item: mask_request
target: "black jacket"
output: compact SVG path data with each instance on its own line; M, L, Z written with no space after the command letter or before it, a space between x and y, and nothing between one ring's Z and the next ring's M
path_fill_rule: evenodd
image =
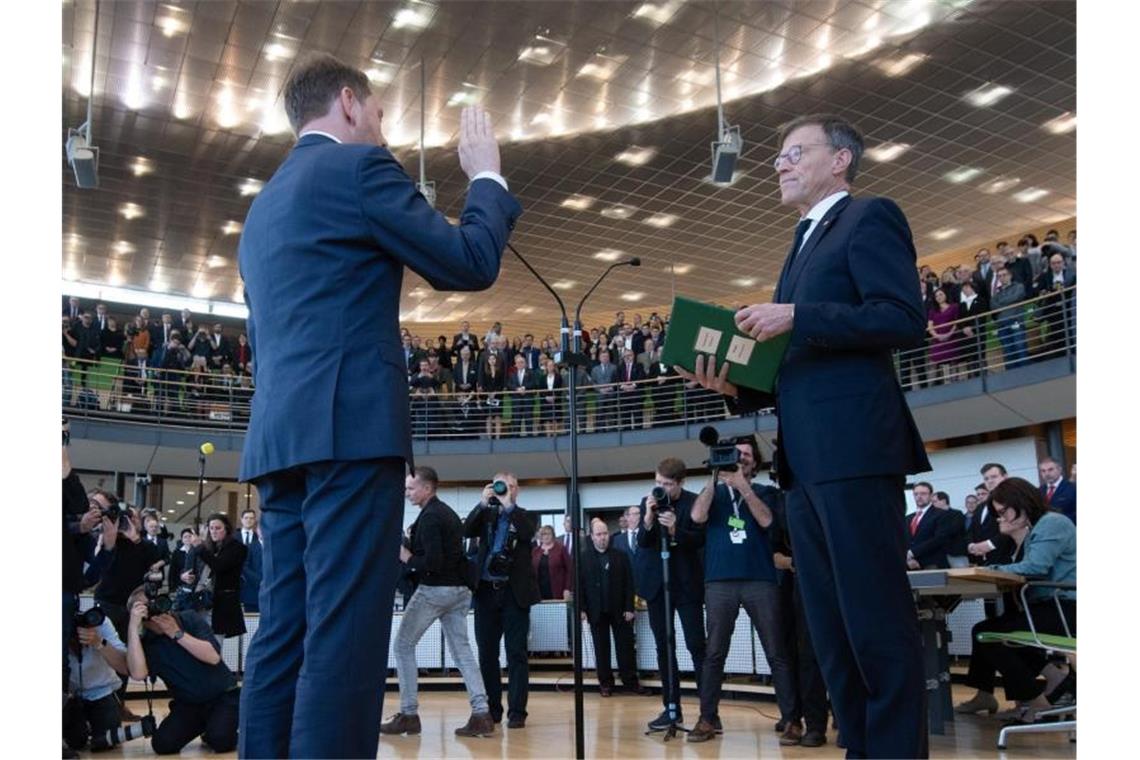
M518 605L527 609L541 600L536 575L533 568L531 553L532 542L537 530L535 518L526 510L516 505L510 513L509 523L516 535L515 546L512 557L508 583ZM463 537L480 539L476 562L481 576L489 548L492 547L499 509L477 503L464 522Z
M79 520L88 507L87 495L78 476L73 471L62 482L62 520L63 524L62 563L62 591L78 594L83 590L84 584L83 571L84 555L91 536L79 533L78 524Z
M417 584L429 586L466 586L466 558L463 551L463 526L457 514L447 505L434 496L422 509L410 528L410 542L413 555L406 564Z
M693 524L690 512L697 495L684 489L676 505L677 521L675 533L669 545L669 569L671 600L674 607L687 604L702 604L704 596L704 564L703 549L705 538L704 526ZM638 524L637 543L641 549L633 562L638 595L650 602L662 591L663 582L660 548L661 525L655 520L652 530L646 530L644 524L645 498L640 503L642 519Z
M592 544L582 547L582 567L583 585L580 601L580 609L585 612L590 623L596 623L603 613L608 613L611 618L618 619L626 612L634 613L634 582L632 568L627 554L610 545L604 553L599 553ZM603 578L608 580L603 600ZM610 563L608 573L602 572L606 562Z
M909 535L909 527L915 513L907 514L906 519L908 534L908 549L923 569L940 568L949 568L947 554L950 548L946 544L947 535L944 524L948 516L944 511L930 504L927 508L913 535Z
M111 558L105 567L95 594L96 600L124 607L132 591L143 583L144 576L152 565L161 559L160 550L155 545L141 540L137 543L130 541L120 532L111 553Z
M988 540L994 544L995 550L986 554L982 559L971 554L969 558L972 564L981 565L1007 564L1011 562L1014 545L1013 541L1000 533L1000 529L992 505L987 501L978 504L970 530L969 543L976 543ZM985 511L985 520L981 518Z
M242 571L247 551L245 546L236 536L231 536L219 545L216 552L211 552L205 544L197 548L197 558L210 567L214 578L212 628L215 633L228 636L246 633L243 612L240 601L240 588Z

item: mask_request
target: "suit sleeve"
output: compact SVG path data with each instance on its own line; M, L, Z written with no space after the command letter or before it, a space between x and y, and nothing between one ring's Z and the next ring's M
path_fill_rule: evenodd
M498 276L502 252L521 208L516 200L493 179L480 179L470 184L458 227L451 225L441 213L430 206L401 166L385 148L376 148L365 153L357 167L362 211L373 235L382 248L425 279L435 288L445 290L482 290L492 285Z
M1021 562L993 566L993 569L1031 577L1043 577L1048 576L1060 555L1071 542L1071 533L1074 529L1070 525L1068 530L1063 530L1059 524L1055 524L1042 526L1039 522L1035 532L1027 542L1026 550Z
M482 533L485 509L481 502L475 505L464 521L464 529L463 534L465 538L475 538L480 537Z
M419 526L416 533L424 549L424 555L414 555L407 561L407 566L418 574L430 572L437 572L442 568L444 559L444 549L442 541L442 526L437 515L429 512L421 515Z
M859 304L824 302L796 304L792 340L794 344L835 349L890 349L917 346L923 344L927 321L916 283L915 263L916 255L909 227L901 209L889 199L877 198L870 201L852 233L848 249L848 268L859 297Z
M622 611L625 613L633 613L635 610L634 605L635 587L632 566L632 562L628 555L624 555L622 578Z
M517 508L511 511L510 522L515 526L520 544L530 544L534 538L537 528L534 516L520 509Z

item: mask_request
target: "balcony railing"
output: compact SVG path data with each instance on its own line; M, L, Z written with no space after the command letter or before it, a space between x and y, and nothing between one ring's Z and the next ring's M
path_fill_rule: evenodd
M981 377L1047 359L1075 356L1075 287L1028 300L1002 310L932 326L926 346L896 353L896 369L905 391ZM248 424L253 388L242 385L241 378L200 372L148 368L142 377L135 366L108 359L94 362L63 358L63 409L68 416L215 429L244 430ZM493 392L409 392L413 438L444 439L556 436L568 433L568 393L565 382L568 370L562 370L563 387L547 391L545 375L536 373L537 389ZM593 385L580 373L578 393L579 430L586 433L635 430L724 419L729 415L720 396L700 388L689 388L676 376L655 377L630 383Z

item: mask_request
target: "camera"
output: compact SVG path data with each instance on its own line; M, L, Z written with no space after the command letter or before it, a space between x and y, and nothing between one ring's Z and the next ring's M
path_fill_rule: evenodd
M492 488L494 495L489 498L488 505L497 507L502 506L502 502L499 497L507 495L509 488L507 483L501 480L497 480L492 483Z
M488 566L488 570L491 575L505 577L509 576L513 562L513 556L518 543L517 531L514 525L509 525L507 537L502 548L499 552L492 554Z
M709 449L709 456L704 464L712 470L719 470L727 472L733 472L737 470L740 459L740 453L735 444L732 440L720 440L718 431L713 426L706 426L700 431L699 440Z
M75 628L91 628L100 627L107 617L101 607L95 606L81 612L76 612L73 624Z
M143 737L150 737L156 732L156 717L152 714L148 714L137 723L131 723L111 728L104 732L93 734L90 739L90 750L99 751L110 749L124 742Z
M655 510L657 513L674 511L674 506L667 491L662 486L654 486L651 492L652 497L656 503Z
M173 602L169 595L161 591L162 579L162 573L148 573L144 578L144 591L147 601L147 617L150 618L171 612L173 608Z

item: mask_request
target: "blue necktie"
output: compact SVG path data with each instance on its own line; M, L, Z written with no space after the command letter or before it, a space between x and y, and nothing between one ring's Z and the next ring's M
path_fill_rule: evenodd
M797 225L793 245L789 254L789 258L793 260L798 253L803 243L808 230L812 223L811 219L805 217Z

